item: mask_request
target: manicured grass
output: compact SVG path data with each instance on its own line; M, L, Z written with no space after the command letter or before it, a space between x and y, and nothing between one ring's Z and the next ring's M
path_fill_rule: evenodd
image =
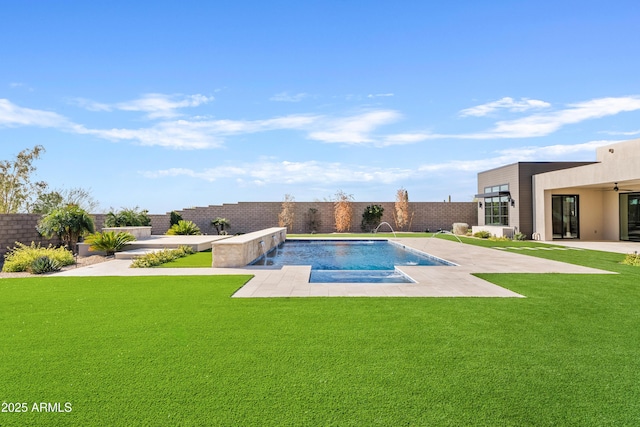
M212 250L206 250L208 251L197 252L164 264L159 265L158 267L163 268L211 268L212 264Z
M610 264L620 275L486 274L480 276L528 297L523 299L477 298L318 298L234 299L229 296L249 278L245 276L34 278L0 280L0 394L5 402L71 402L72 413L0 413L0 425L215 425L270 426L293 425L385 426L414 425L464 426L638 425L640 410L640 268ZM563 256L577 251L531 251Z

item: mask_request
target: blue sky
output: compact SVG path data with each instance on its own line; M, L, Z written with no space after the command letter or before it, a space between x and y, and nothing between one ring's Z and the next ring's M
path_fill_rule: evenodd
M328 200L339 190L353 195L356 201L394 201L397 188L406 188L413 201L473 201L477 172L518 161L595 160L596 146L640 137L640 33L637 29L640 7L637 1L346 1L108 1L0 1L0 159L12 159L21 150L41 143L47 150L37 162L37 178L59 189L80 187L88 189L103 209L138 206L155 214L195 206L243 201L281 201L287 193L299 201Z

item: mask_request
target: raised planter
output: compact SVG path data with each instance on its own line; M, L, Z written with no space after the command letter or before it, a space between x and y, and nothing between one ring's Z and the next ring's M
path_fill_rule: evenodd
M150 238L151 234L152 226L128 226L126 227L108 227L102 228L103 232L109 231L118 232L128 232L132 234L137 240L145 239L146 238Z
M212 242L212 267L217 268L233 268L244 267L265 254L278 245L286 240L286 227L275 227L232 237L224 240Z

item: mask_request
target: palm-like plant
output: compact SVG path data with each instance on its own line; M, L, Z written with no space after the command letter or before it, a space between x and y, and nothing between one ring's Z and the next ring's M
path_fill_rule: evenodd
M126 244L137 239L131 233L123 232L105 231L107 232L100 232L88 235L85 239L85 242L89 244L90 251L105 251L108 257L121 250Z
M211 224L215 227L217 234L226 234L226 231L224 230L225 226L229 227L230 225L229 221L225 218L217 217L216 219L212 220Z
M196 224L191 221L180 220L177 224L175 224L167 231L166 235L198 235L202 234L199 228Z
M36 227L39 233L48 238L52 237L55 235L59 236L68 249L75 251L77 243L80 237L88 233L92 233L96 230L93 219L87 212L76 205L70 204L63 208L55 209L41 219Z
M105 226L108 227L143 226L148 226L151 224L151 220L148 216L148 211L146 210L138 211L138 207L134 208L123 208L121 211L115 212L113 210L106 214L105 219Z

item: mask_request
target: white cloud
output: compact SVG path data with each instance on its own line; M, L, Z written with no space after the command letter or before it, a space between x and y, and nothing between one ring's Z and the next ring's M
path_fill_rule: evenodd
M478 172L518 162L537 161L584 161L585 159L594 158L596 148L617 142L608 140L597 140L578 144L522 147L499 150L495 151L495 156L483 159L469 160L457 160L436 164L429 164L423 165L418 168L421 171L429 172L446 171L455 171ZM583 154L578 158L572 158L568 156Z
M310 96L309 94L305 93L290 94L287 92L281 92L269 98L269 100L279 102L290 102L294 103L299 102L306 98Z
M69 100L72 104L84 109L91 111L97 111L95 112L104 111L112 111L113 107L109 104L101 103L87 99L83 98L73 98Z
M148 178L157 178L187 176L213 182L221 179L248 180L262 184L335 184L355 182L379 182L387 184L402 181L416 174L415 170L395 168L373 168L369 166L349 165L338 163L311 161L301 162L277 161L261 161L233 166L227 165L198 171L182 168L176 168L154 171L144 171L139 173Z
M640 129L633 131L604 131L600 132L603 133L611 135L630 136L640 135Z
M552 105L544 101L525 98L521 98L520 100L515 100L510 97L505 97L498 100L459 111L459 116L464 117L471 116L480 117L488 115L498 110L506 110L512 112L523 112L532 109L548 108Z
M24 89L30 92L33 92L34 90L33 88L28 85L24 83L18 82L13 82L9 84L9 87L13 89Z
M375 143L375 139L370 135L377 127L395 122L401 118L401 114L392 110L376 110L361 114L344 118L332 119L327 120L322 123L322 130L316 130L309 133L308 138L328 143L364 144L362 143Z
M371 94L367 95L367 98L387 97L393 97L394 95L394 93L382 93L378 94Z
M47 111L25 108L18 106L7 99L0 99L0 126L10 127L23 126L49 127L54 128L66 128L72 126L72 123L65 117L56 113Z
M171 118L179 115L175 110L188 107L195 107L213 101L214 97L209 97L199 94L186 96L180 95L170 95L154 93L144 95L138 99L119 103L115 105L115 108L126 111L139 111L147 113L147 116L152 119L161 118Z
M112 104L102 103L83 98L75 98L71 100L73 104L91 111L112 111L116 110L140 112L146 113L147 117L151 119L166 119L181 116L176 110L189 107L196 107L214 100L214 98L199 94L189 95L171 95L156 93L144 94L138 99Z

